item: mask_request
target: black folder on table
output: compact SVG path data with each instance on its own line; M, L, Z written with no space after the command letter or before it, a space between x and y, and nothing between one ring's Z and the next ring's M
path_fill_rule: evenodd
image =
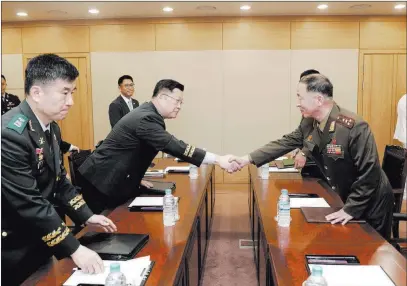
M149 234L133 234L111 233L106 233L90 232L79 238L80 243L85 246L99 254L100 257L104 260L127 260L133 258L144 246L148 242L149 238Z
M303 214L305 218L308 223L331 223L325 219L326 216L341 209L340 207L332 208L334 207L301 207L301 211ZM353 219L348 222L349 223L366 223L366 221L364 220L357 220Z
M167 189L171 189L173 192L176 188L176 186L175 182L156 181L150 180L146 180L154 185L153 186L152 188L148 188L141 185L140 186L140 192L143 194L160 195L164 196L165 194L165 190Z

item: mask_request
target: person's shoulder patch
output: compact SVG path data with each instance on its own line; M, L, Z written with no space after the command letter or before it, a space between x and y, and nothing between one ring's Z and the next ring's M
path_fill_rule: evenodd
M14 130L20 134L22 134L22 133L26 126L29 120L28 119L25 115L21 114L17 114L11 119L7 126L7 128Z
M341 114L339 114L336 120L336 122L350 129L353 128L353 127L355 123L355 119L345 116Z

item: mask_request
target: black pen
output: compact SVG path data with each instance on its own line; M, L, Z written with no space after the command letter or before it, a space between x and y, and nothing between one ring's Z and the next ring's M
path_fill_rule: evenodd
M139 209L144 210L163 210L163 207L142 207Z

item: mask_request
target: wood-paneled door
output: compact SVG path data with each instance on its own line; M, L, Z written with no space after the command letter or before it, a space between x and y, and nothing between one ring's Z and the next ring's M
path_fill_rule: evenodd
M397 115L397 105L398 101L406 92L406 51L361 51L359 61L359 84L358 107L358 112L369 124L373 132L377 146L381 163L383 156L386 144L399 144L393 139Z
M74 103L65 119L57 122L61 129L62 136L62 140L68 142L77 146L81 149L93 149L94 145L93 114L90 69L90 61L89 54L83 53L71 53L67 54L58 54L73 64L79 70L79 76L76 82L77 91L73 94ZM23 59L24 71L30 59L36 56L36 54L25 54ZM66 170L69 172L68 161L67 157L69 153L64 155L64 162Z

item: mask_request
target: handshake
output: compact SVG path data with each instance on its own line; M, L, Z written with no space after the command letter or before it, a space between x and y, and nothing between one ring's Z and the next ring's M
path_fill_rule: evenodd
M218 165L229 173L233 173L240 170L247 165L251 163L250 162L248 155L242 157L238 157L234 155L225 155L223 156L218 156L216 159L216 164Z

